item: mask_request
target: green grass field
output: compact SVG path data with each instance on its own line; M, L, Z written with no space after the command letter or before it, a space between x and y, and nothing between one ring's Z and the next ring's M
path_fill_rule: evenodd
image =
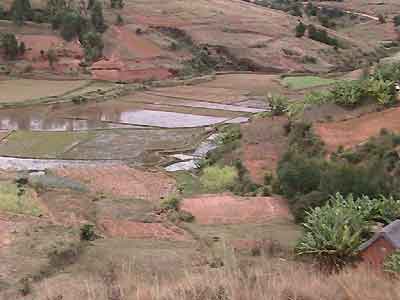
M289 89L296 90L315 87L320 86L328 85L332 84L336 82L336 80L332 79L323 78L315 76L295 76L291 77L286 77L282 80L283 84L289 88Z
M91 133L85 132L42 132L16 131L0 143L0 155L41 158L56 158L75 144L90 137Z
M18 188L16 184L8 182L0 182L0 211L4 211L12 213L32 215L37 216L41 214L41 211L38 204L35 192L28 188Z

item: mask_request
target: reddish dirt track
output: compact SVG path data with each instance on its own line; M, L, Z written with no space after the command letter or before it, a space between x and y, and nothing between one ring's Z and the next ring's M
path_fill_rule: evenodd
M160 223L145 223L126 220L116 220L106 219L100 221L98 225L109 237L116 237L136 239L147 239L170 240L176 240L178 241L187 240L191 237L184 231L178 227L172 225Z
M60 169L56 171L58 175L68 177L86 184L95 192L109 193L115 196L124 197L133 197L157 202L162 197L166 196L175 190L175 180L161 172L144 171L127 167L128 166L122 166L83 168L68 168Z
M326 144L328 151L336 151L339 146L347 148L355 146L368 139L369 137L378 135L381 129L384 128L396 132L400 132L400 108L397 107L380 112L370 113L360 117L339 122L329 123L319 123L315 124L315 128L316 132Z
M194 215L197 223L204 224L237 224L254 223L261 224L269 221L275 217L283 217L290 218L290 214L286 203L283 199L275 197L252 197L248 198L242 197L237 197L230 195L206 195L201 197L185 199L182 206L182 209L188 211Z

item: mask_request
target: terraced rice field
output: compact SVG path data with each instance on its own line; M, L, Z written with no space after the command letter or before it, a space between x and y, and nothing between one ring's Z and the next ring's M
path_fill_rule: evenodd
M90 81L83 80L59 81L42 80L20 79L12 79L10 80L0 80L0 102L21 102L33 99L55 96L59 96L72 91L83 88L89 85Z

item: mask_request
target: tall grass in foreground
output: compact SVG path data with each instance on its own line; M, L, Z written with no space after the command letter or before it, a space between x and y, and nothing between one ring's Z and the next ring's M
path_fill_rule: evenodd
M51 284L51 282L43 283L39 290L43 292L43 297L35 298L50 300L56 299L105 300L391 300L400 299L400 292L398 279L362 267L355 269L346 269L338 274L329 275L318 271L307 265L278 259L268 260L262 258L254 265L225 267L194 272L188 270L183 278L173 281L163 281L156 276L150 281L143 282L133 271L124 271L118 275L114 273L109 274L102 279L92 280L75 281L76 285L63 289ZM62 290L66 291L61 298L56 298ZM63 285L68 282L58 283Z

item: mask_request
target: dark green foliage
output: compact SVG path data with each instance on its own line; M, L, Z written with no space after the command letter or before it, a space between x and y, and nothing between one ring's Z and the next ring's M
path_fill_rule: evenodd
M70 41L77 37L79 37L86 31L87 27L87 20L84 18L77 12L73 10L68 10L63 12L58 13L52 20L52 25L54 29L60 29L60 34L65 40Z
M33 14L30 2L30 0L14 0L11 7L10 12L11 10L11 17L14 23L18 25L23 25L25 21L33 19L32 18Z
M193 50L193 58L185 62L185 66L183 70L180 71L181 76L184 76L196 74L205 74L209 73L214 69L217 64L217 61L212 57L211 57L206 49L201 49L203 50Z
M372 197L376 197L382 194L388 195L390 191L390 186L388 186L391 180L385 172L379 161L379 162L372 162L367 165L354 165L347 162L329 162L326 168L322 173L319 190L331 195L339 192L344 195L352 194L357 197L363 195L368 195Z
M317 157L324 154L324 145L322 141L318 136L314 134L312 124L307 122L291 122L289 126L290 126L289 131L289 138L290 150L293 150L313 157Z
M161 205L161 209L165 210L163 211L174 210L179 210L180 206L181 199L180 198L175 196L172 196L162 201Z
M296 27L295 32L295 36L299 38L303 37L306 31L307 27L300 21Z
M14 34L8 33L7 33L3 35L1 39L1 45L4 51L6 58L11 59L11 60L16 59L19 53L19 49L18 42Z
M331 95L330 96L337 104L350 107L353 107L360 104L366 97L364 87L362 81L357 80L355 81L342 81L337 83L331 91Z
M94 230L95 229L94 225L88 224L86 224L82 226L80 230L80 237L82 241L92 241L96 239L97 237Z
M396 15L393 19L393 20L395 27L400 26L400 15Z
M116 25L118 26L122 26L124 23L124 21L121 15L119 13L116 18Z
M297 253L311 255L325 263L330 263L337 267L342 267L345 263L356 259L358 254L360 245L371 236L370 227L374 221L379 220L387 224L397 219L400 215L400 201L384 197L372 198L365 196L355 198L352 194L345 197L338 193L329 202L322 206L311 210L306 216L304 225L304 234L297 246Z
M23 41L19 44L19 48L18 51L19 55L24 55L26 51L26 46L24 42Z
M248 195L255 196L257 192L260 187L260 185L253 183L248 172L248 171L243 164L241 160L236 160L233 165L237 169L238 173L237 183L233 186L232 191L234 194L243 196Z
M223 128L220 132L220 133L218 137L218 143L223 144L228 144L240 139L242 136L240 128L240 125L231 125Z
M124 6L124 1L122 0L110 0L111 9L112 8L116 9L114 8L122 9Z
M277 175L280 185L280 190L286 197L291 198L307 194L319 188L322 172L321 160L310 158L303 154L295 151L285 153L278 165Z
M299 196L292 201L291 210L295 218L296 222L302 222L306 216L306 212L313 208L322 206L326 203L329 198L329 194L316 190L315 190L307 194Z
M84 34L82 38L81 42L85 50L85 57L86 61L91 62L92 62L102 57L102 53L104 46L101 36L101 35L95 32L89 32L85 34Z
M398 250L392 254L385 258L384 263L384 271L392 274L398 276L400 273L400 251Z
M385 130L378 137L372 138L367 142L353 150L347 150L339 149L328 161L324 155L323 145L313 133L310 125L305 123L299 123L291 126L289 136L289 149L283 156L278 164L277 177L279 187L273 188L288 198L293 213L298 221L303 218L307 209L324 204L329 196L339 192L345 196L352 194L357 197L364 195L372 197L377 197L381 195L388 196L392 195L398 197L400 196L400 157L396 150L400 142L400 137Z
M328 35L327 31L323 29L319 29L314 26L315 25L310 24L308 27L308 36L309 38L322 43L336 47L339 47L339 43L337 39Z
M312 2L308 2L306 6L305 7L305 13L309 16L316 16L318 12L318 7L313 5L313 3Z
M96 1L93 6L92 10L91 11L91 22L94 27L98 33L99 32L102 33L106 31L107 27L104 20L103 11L102 5L100 1Z

